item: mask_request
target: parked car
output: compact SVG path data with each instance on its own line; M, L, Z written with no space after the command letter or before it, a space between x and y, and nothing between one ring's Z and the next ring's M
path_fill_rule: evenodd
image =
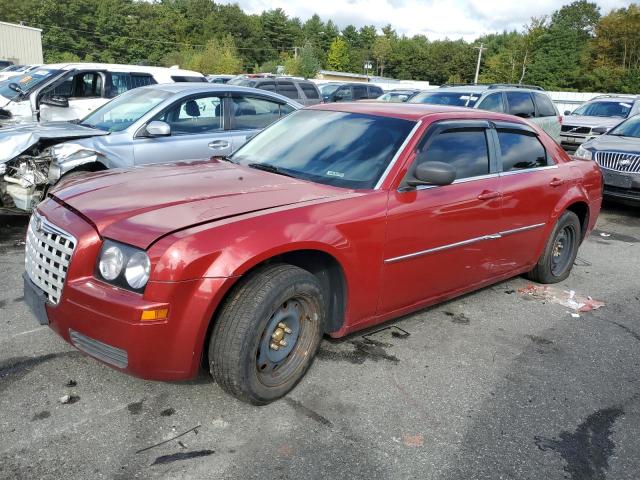
M9 78L19 76L34 70L40 67L42 65L12 65L0 71L0 81L7 80Z
M327 103L347 101L354 101L366 99L376 99L384 93L381 87L365 83L330 83L322 86L322 94L323 102Z
M12 65L14 65L14 62L9 60L0 60L0 69L4 69Z
M219 75L207 75L206 78L210 83L222 84L226 84L227 83L233 78L235 78L235 75L217 74Z
M238 76L228 81L228 85L235 85L256 88L277 93L293 100L305 106L313 105L321 102L320 93L317 86L311 81L299 78L256 75L250 76Z
M602 168L604 187L604 196L640 206L640 115L636 115L624 121L612 129L580 145L575 152L575 156L588 160L594 160Z
M565 150L574 151L583 143L604 133L624 120L640 113L640 96L624 95L602 95L588 101L572 112L566 111L562 128L561 143Z
M412 89L395 89L381 95L376 99L379 101L386 102L399 103L406 102L415 95L420 92L420 90Z
M511 114L528 120L538 125L550 135L555 141L560 142L560 134L562 119L556 107L549 96L540 87L526 85L498 84L472 85L445 85L437 89L422 92L417 94L409 100L409 103L421 103L441 105L461 106Z
M128 91L99 108L79 122L56 122L0 128L0 207L17 209L28 212L45 196L49 188L60 179L89 171L198 159L229 155L243 144L246 140L277 119L301 107L298 103L277 94L259 90L233 86L195 83L150 85Z
M304 375L317 352L323 332L337 338L522 273L541 283L558 282L568 277L581 242L594 227L601 205L601 172L594 162L572 159L541 129L515 117L477 110L363 102L313 106L293 113L255 136L230 158L184 166L155 166L67 180L39 205L29 224L26 249L25 300L39 319L80 350L124 372L151 379L172 380L194 377L203 362L221 387L241 399L260 405L284 396Z
M78 63L76 64L52 64L43 66L20 76L11 78L0 82L0 125L23 123L38 121L78 120L116 96L130 89L146 85L179 82L207 82L201 73L181 69L127 65Z

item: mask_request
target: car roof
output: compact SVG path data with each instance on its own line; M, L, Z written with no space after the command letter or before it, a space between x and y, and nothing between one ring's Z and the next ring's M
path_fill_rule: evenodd
M205 77L201 73L194 71L175 68L161 67L138 65L118 64L98 63L76 62L74 63L68 63L46 64L40 66L45 69L65 70L80 69L90 69L116 71L134 72L149 73L158 72L168 73L177 76L192 76Z
M454 107L439 105L403 103L369 102L341 102L337 103L320 104L305 108L308 110L314 110L333 111L349 113L355 113L396 118L415 121L419 121L433 115L442 114L449 114L458 119L472 119L504 121L528 125L526 122L507 114L500 113L462 107Z
M640 100L640 96L636 96L628 95L630 96L621 95L617 96L613 95L609 95L605 96L598 96L591 99L584 103L588 103L596 101L601 102L617 102L615 103L622 102L634 102Z
M277 99L292 105L302 106L298 102L277 93L255 88L224 84L214 84L206 82L176 82L178 83L156 84L137 88L136 90L149 89L160 90L174 94L186 92L195 94L200 93L216 92L225 93L232 92L257 94Z
M493 92L512 91L519 91L530 92L545 93L544 90L534 88L530 88L513 86L496 86L484 85L458 85L454 86L446 86L426 91L430 93L441 92L454 92L477 93L483 93L489 91Z

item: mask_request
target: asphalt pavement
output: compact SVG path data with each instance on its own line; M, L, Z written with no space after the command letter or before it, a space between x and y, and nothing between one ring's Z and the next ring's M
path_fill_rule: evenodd
M531 295L530 282L519 277L338 341L326 339L307 377L285 398L263 408L246 405L225 394L205 373L189 383L167 383L146 381L126 376L78 352L32 318L22 298L23 242L26 220L0 216L0 479L120 479L143 478L198 479L297 479L320 478L456 479L637 480L640 472L640 209L606 204L595 231L581 247L572 275L547 296ZM555 301L573 290L577 298L591 297L606 304L597 310L579 313Z

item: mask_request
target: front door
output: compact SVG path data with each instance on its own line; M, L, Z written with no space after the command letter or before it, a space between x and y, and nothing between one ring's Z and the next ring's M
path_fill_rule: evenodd
M70 121L84 118L90 113L108 101L104 94L105 77L103 72L91 71L82 71L76 73L72 76L46 94L48 96L62 97L66 98L69 105L65 107L40 104L40 117L41 121Z
M220 95L209 94L184 98L174 103L152 119L165 122L171 127L171 135L164 137L150 137L138 136L134 141L134 156L136 165L208 159L213 156L228 156L232 151L232 143L228 134L224 129L224 103Z
M492 277L494 273L494 265L499 256L495 232L501 213L501 199L497 169L487 122L479 121L448 121L437 123L429 128L419 145L414 162L433 161L449 163L457 169L455 183L444 186L422 187L406 190L399 189L390 191L386 242L383 269L382 312L390 312L452 294Z

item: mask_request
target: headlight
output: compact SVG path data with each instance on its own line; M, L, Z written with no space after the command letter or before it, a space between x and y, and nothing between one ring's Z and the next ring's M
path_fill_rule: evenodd
M582 146L579 146L574 155L574 156L587 160L592 160L593 156L592 152L581 145Z
M609 131L609 127L594 127L596 128L592 128L591 132L599 135L606 133Z
M105 240L100 253L98 260L96 276L101 279L107 282L120 287L138 292L142 292L149 279L151 268L150 260L144 251L134 247L110 240Z

